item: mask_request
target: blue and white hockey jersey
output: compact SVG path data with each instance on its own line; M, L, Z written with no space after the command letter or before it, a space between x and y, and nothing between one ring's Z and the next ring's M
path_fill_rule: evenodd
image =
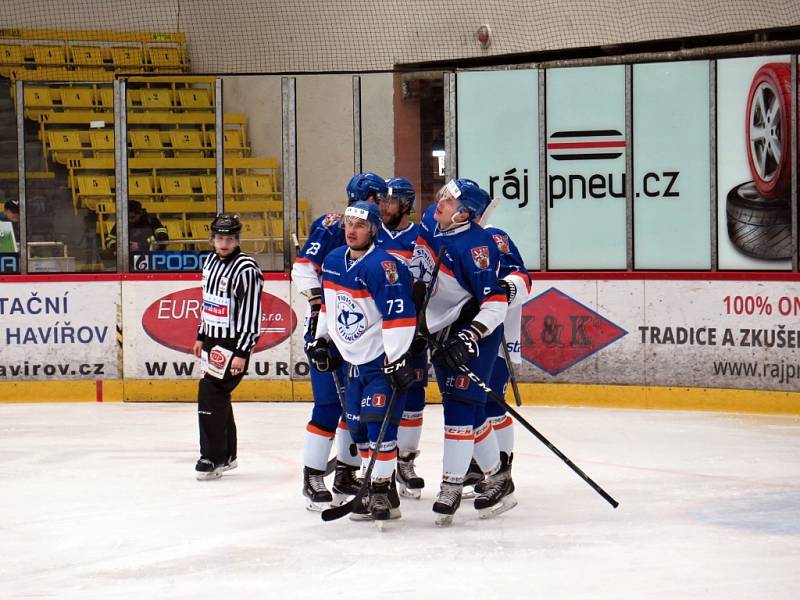
M417 237L418 237L419 225L415 223L411 223L408 227L403 230L393 231L388 229L382 224L380 229L374 240L375 244L386 251L393 256L403 261L407 266L410 262Z
M383 250L373 245L367 252L355 261L349 259L349 248L342 246L332 251L325 259L322 269L324 300L321 316L317 328L316 337L330 337L345 361L358 366L378 358L384 351L389 362L396 360L408 351L416 328L416 314L411 294L411 278L406 266Z
M316 219L312 224L308 239L299 253L293 265L291 274L292 280L301 293L314 288L321 288L320 274L322 265L325 258L332 250L345 244L344 231L342 224L342 215L338 213L328 213Z
M424 214L420 224L419 233L409 269L416 279L429 283L440 247L445 246L446 250L437 279L431 292L425 316L428 329L431 333L438 332L456 321L463 306L473 297L477 299L480 309L474 320L482 324L489 333L503 323L507 310L506 296L498 285L497 278L499 263L499 254L496 243L483 228L471 221L463 225L447 231L440 231L433 215L436 209L435 203Z
M524 266L524 262L519 251L506 232L490 225L484 228L495 242L500 254L500 264L499 277L513 283L516 289L516 294L513 300L509 303L504 325L504 335L511 361L518 364L522 362L520 340L522 307L530 298L531 282L530 275ZM498 355L504 357L502 347Z

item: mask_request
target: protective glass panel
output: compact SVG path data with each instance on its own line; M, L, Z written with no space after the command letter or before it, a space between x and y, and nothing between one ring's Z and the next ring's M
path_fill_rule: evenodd
M636 269L709 269L711 265L710 198L709 63L705 61L642 64L633 66L634 229L634 263Z
M498 201L493 211L486 218L487 224L502 228L513 239L529 269L540 269L539 186L538 75L536 70L514 70L510 71L460 72L457 77L458 143L458 175L475 181Z
M546 76L547 185L548 269L624 269L626 264L625 157L625 85L624 66L608 66L547 70Z
M0 274L19 273L20 212L19 207L19 187L17 146L18 142L16 112L15 108L16 88L11 80L0 79L0 127L4 133L0 142L0 211L0 270Z

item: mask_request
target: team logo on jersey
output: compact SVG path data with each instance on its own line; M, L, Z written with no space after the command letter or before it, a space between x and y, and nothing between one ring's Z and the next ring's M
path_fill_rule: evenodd
M470 380L466 375L457 375L455 381L455 388L460 390L464 390L468 389Z
M327 228L337 223L342 219L342 215L338 213L327 213L322 223L322 227Z
M480 269L487 269L489 266L489 250L487 246L479 246L471 249L471 253L473 260L474 264Z
M372 407L379 408L384 407L386 403L386 398L385 394L380 393L376 393L372 395Z
M499 251L504 254L508 254L510 250L509 249L509 239L507 235L495 234L491 234L496 244Z
M337 292L335 309L336 313L336 328L337 332L342 339L347 342L354 342L363 334L366 328L366 318L360 308L348 294L341 292Z
M399 277L397 270L397 266L395 262L391 261L382 261L381 264L384 270L385 275L390 284L394 284L398 281Z

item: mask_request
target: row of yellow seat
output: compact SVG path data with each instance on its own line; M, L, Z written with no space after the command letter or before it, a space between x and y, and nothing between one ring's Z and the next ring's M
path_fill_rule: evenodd
M43 41L37 43L15 42L0 38L0 75L13 79L51 79L60 72L71 75L75 80L90 74L94 80L97 75L108 74L112 79L115 71L127 73L141 73L188 72L190 67L184 45L170 43L133 43L120 46L73 42Z
M24 88L25 117L38 121L41 114L49 112L61 112L71 110L85 110L100 113L112 113L114 108L114 91L110 86L86 85L73 85L48 86L28 84ZM170 87L155 86L144 88L128 88L126 92L128 111L213 111L215 106L214 91L209 87Z
M216 148L216 132L182 128L166 130L142 129L133 129L128 131L128 140L131 156L135 157L180 158L195 158L214 157ZM66 165L76 159L110 157L114 155L114 129L79 130L67 129L46 129L43 143L45 155L55 162ZM223 132L223 146L226 157L250 157L250 147L246 145L243 129L228 129Z

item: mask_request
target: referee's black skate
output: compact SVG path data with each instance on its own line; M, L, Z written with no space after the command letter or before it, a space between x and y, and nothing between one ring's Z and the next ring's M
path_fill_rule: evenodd
M397 468L396 475L397 483L401 495L411 498L418 499L421 497L421 492L425 484L424 479L416 474L414 462L415 458L419 455L419 451L408 451L399 454L397 462Z
M216 465L210 460L205 458L202 458L197 461L195 469L196 479L201 481L206 480L212 480L221 478L224 470L224 464Z
M333 497L331 505L338 506L345 503L350 496L354 496L359 491L362 481L358 479L357 475L359 467L349 465L341 461L337 461L334 479L332 487Z
M304 479L302 492L306 500L306 508L311 511L320 512L328 508L333 499L331 493L326 487L324 481L324 471L315 469L308 467L304 467L303 475Z
M462 484L455 484L442 481L440 491L433 506L433 510L437 515L435 521L436 525L442 527L452 525L454 514L460 506L463 488Z
M513 494L515 489L511 474L511 464L513 460L513 454L500 453L501 463L500 470L495 474L486 478L480 487L479 495L474 499L474 506L478 511L480 519L492 518L513 508L517 505L517 501Z

